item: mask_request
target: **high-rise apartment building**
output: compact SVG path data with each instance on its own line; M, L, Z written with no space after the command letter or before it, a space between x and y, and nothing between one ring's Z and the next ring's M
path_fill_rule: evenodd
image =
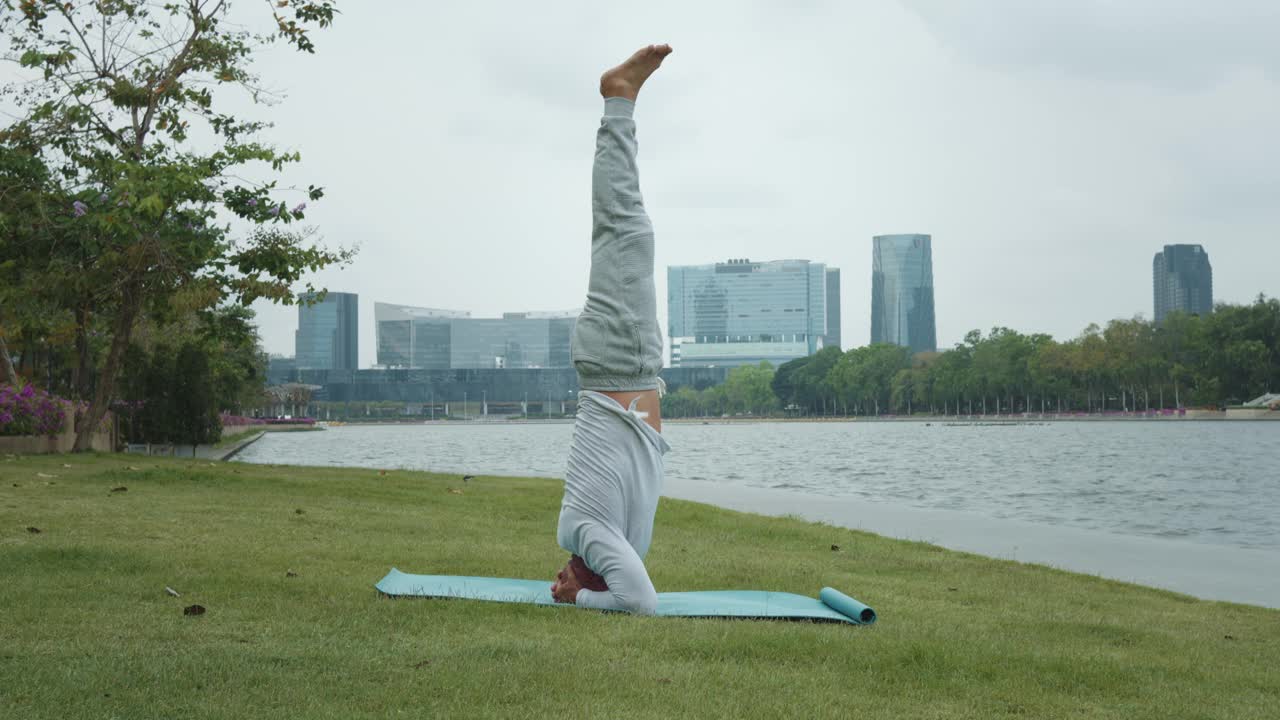
M668 327L672 366L731 366L753 364L766 360L776 365L811 354L829 344L839 345L839 270L806 260L781 260L761 263L736 258L723 263L668 267Z
M1199 244L1175 244L1163 246L1163 251L1155 254L1153 264L1154 313L1156 322L1161 322L1168 313L1178 311L1194 314L1206 314L1213 311L1212 268L1206 252Z
M305 293L299 296L298 315L298 328L295 333L295 360L297 369L358 369L358 296L352 293L328 292L320 302L311 303L311 295Z
M380 367L426 369L488 369L571 368L570 342L578 311L504 313L502 318L472 318L469 312L375 303L375 314L377 341L377 363Z
M914 352L936 352L936 327L931 248L931 236L926 234L897 234L873 236L873 266L871 316L871 342L895 344L910 348Z

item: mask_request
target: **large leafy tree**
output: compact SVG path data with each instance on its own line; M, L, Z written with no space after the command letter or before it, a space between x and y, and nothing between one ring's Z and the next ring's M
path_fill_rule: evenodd
M761 361L758 365L737 367L730 371L725 384L725 392L733 410L759 414L768 412L777 401L772 386L774 371L772 365L766 361Z
M4 89L23 114L0 134L0 148L34 157L51 171L45 199L63 202L55 211L18 219L23 231L46 241L21 259L24 273L45 288L59 288L45 297L73 316L78 346L88 353L90 328L102 327L106 340L101 363L97 363L88 419L80 424L76 447L82 450L113 396L121 361L143 313L163 316L173 297L200 298L209 309L229 300L246 305L259 297L289 304L305 272L351 259L350 251L330 251L312 244L310 232L291 229L291 223L305 219L306 202L320 199L323 190L312 185L292 198L276 179L285 166L300 159L297 153L281 152L259 139L268 124L226 112L229 90L242 90L255 101L268 97L251 64L256 51L272 43L286 43L303 52L314 52L313 32L330 24L337 10L331 0L284 0L265 2L260 31L245 25L249 15L230 20L227 0L103 1L0 0L0 33L7 37L9 55L32 74Z

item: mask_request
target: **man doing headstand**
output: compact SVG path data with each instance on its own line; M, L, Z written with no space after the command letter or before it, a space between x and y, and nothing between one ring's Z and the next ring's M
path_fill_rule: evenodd
M653 522L663 478L663 456L669 447L661 435L659 373L662 366L662 338L657 321L654 279L654 234L640 195L636 158L637 146L632 116L639 89L673 49L668 45L649 45L600 77L605 109L597 135L592 180L593 224L590 279L586 303L573 331L572 356L581 388L557 534L558 544L572 555L550 590L556 600L585 607L653 615L658 599L643 562L651 541Z

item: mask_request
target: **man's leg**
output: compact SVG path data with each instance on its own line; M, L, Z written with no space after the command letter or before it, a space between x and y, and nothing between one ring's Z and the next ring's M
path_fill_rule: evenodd
M640 87L671 51L671 47L650 45L601 77L601 91L606 106L598 133L592 180L593 227L591 272L587 300L573 333L572 354L582 389L605 393L624 407L638 410L653 429L661 431L658 393L663 343L657 322L654 282L654 234L639 191L633 109ZM615 517L607 526L585 521L568 504L562 506L557 535L560 546L582 556L585 567L606 579L607 591L582 590L583 605L651 613L657 599L641 557L648 544L648 535L637 533L638 548L623 531L635 522L630 507L610 508ZM592 454L579 444L584 415L579 414L566 482L566 504L574 487L610 481L593 473L575 474L573 467L576 454ZM551 589L557 600L575 601L578 596L572 558ZM661 485L661 464L643 480ZM652 526L652 511L646 519Z
M639 189L635 127L632 115L639 90L672 49L667 45L645 47L619 66L602 75L600 92L605 98L605 109L599 130L593 172L593 212L592 267L587 300L573 337L573 359L583 388L606 393L628 408L633 400L651 425L660 430L658 375L662 365L662 339L657 320L654 280L654 235Z

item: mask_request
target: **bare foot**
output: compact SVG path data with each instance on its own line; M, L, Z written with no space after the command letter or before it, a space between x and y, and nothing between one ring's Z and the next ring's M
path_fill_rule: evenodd
M637 51L623 63L605 72L600 78L600 90L603 97L620 97L635 101L641 87L649 77L660 65L665 57L674 51L669 44L649 45Z

